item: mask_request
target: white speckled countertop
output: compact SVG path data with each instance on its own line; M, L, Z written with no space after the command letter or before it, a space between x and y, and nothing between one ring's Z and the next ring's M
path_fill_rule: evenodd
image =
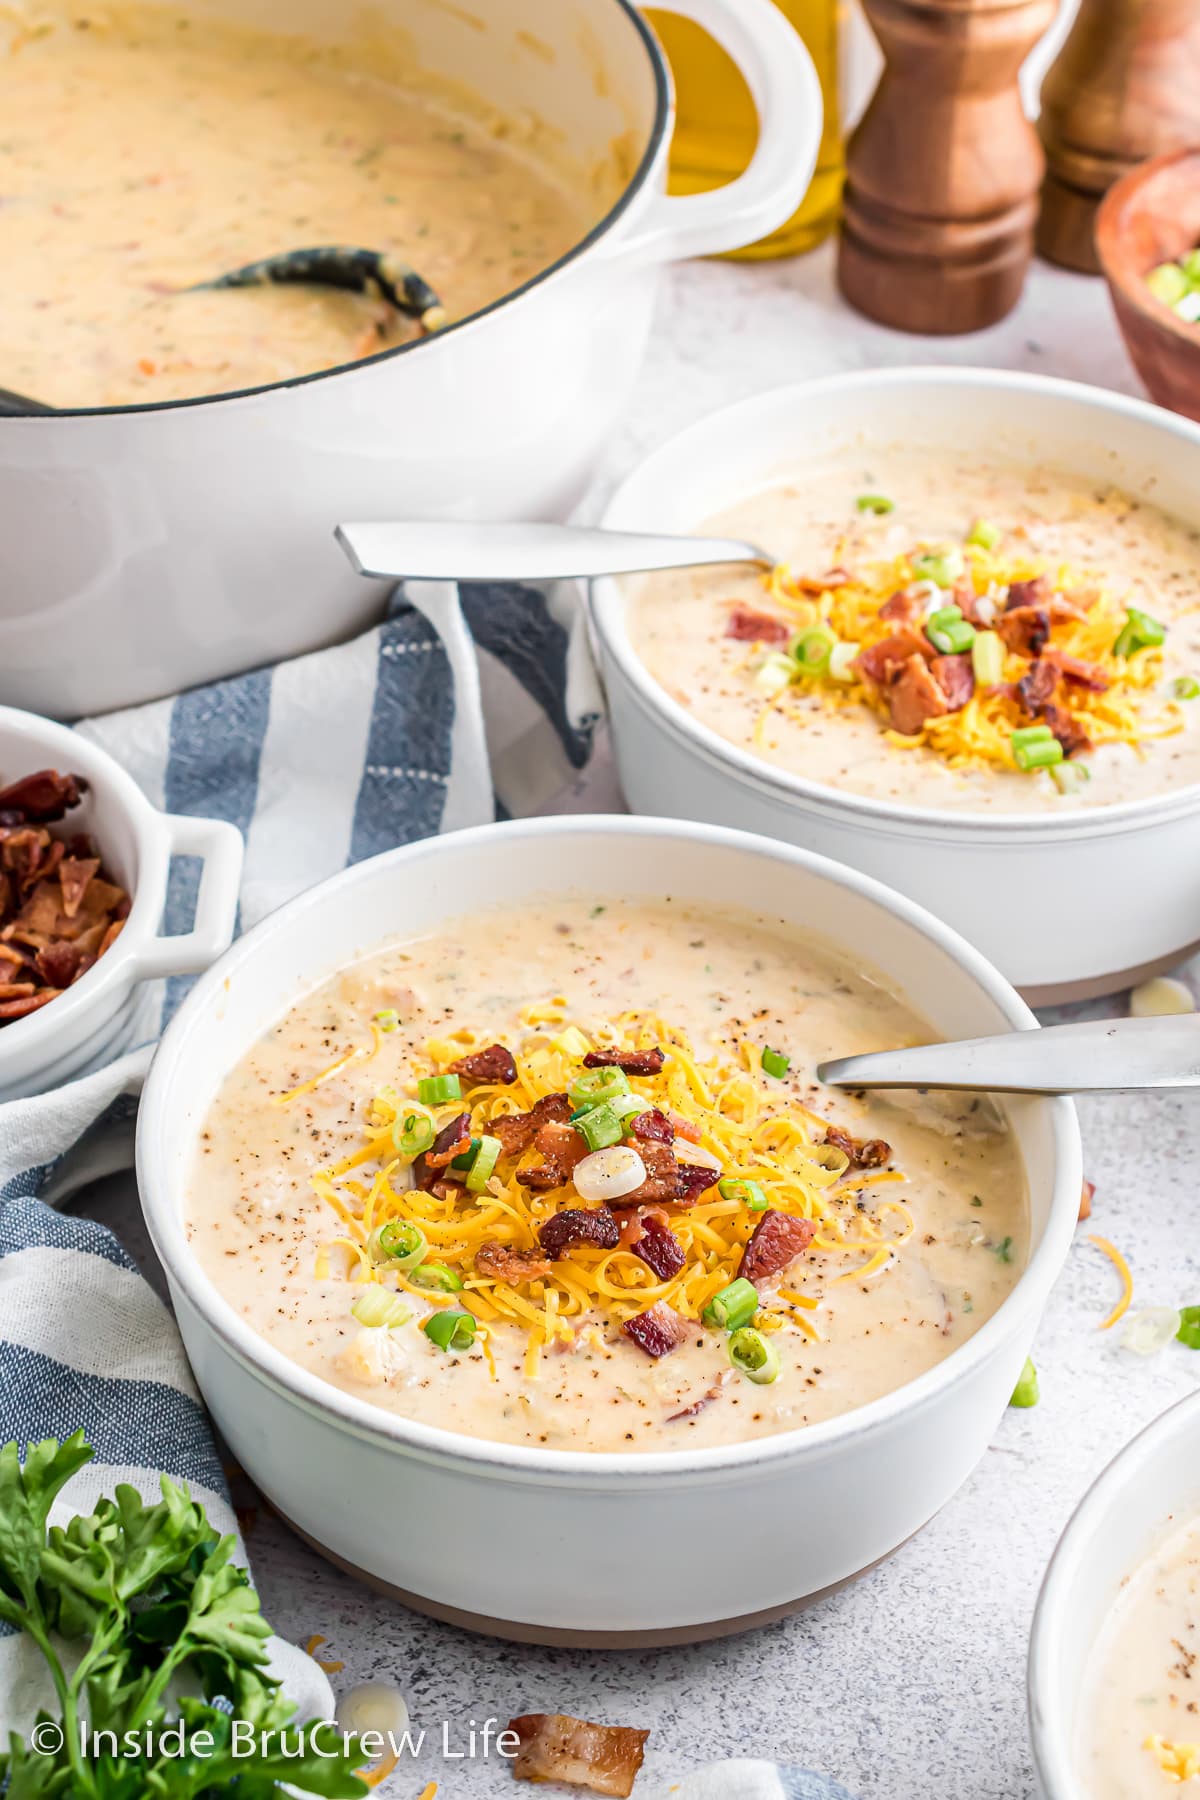
M470 1721L540 1709L653 1727L638 1795L661 1795L688 1770L723 1756L771 1756L833 1773L863 1800L1019 1800L1033 1791L1024 1709L1025 1641L1038 1586L1056 1537L1084 1489L1119 1446L1200 1378L1200 1357L1177 1346L1143 1363L1096 1331L1117 1290L1112 1268L1080 1233L1037 1340L1042 1404L1004 1417L985 1462L945 1511L888 1563L839 1596L765 1631L695 1649L594 1655L508 1646L438 1626L367 1592L313 1555L269 1515L259 1514L248 1540L266 1612L278 1630L302 1642L318 1631L328 1640L321 1654L344 1661L335 1689L373 1678L398 1683L429 1740L420 1761L401 1765L379 1791L409 1800L432 1778L455 1800L508 1793L512 1780L504 1763L442 1758L442 1720L458 1750ZM1022 306L1002 325L970 339L911 340L864 323L838 303L829 248L792 264L687 266L671 277L634 406L591 503L636 454L707 409L776 383L836 369L929 360L1029 368L1137 392L1100 283L1035 266ZM1086 1168L1097 1187L1094 1224L1130 1255L1141 1302L1200 1303L1200 1235L1193 1161L1200 1096L1094 1099L1081 1106ZM145 1245L127 1178L94 1189L87 1203L139 1254ZM611 776L602 758L570 803L589 809L613 805ZM380 1516L380 1531L403 1529L403 1519ZM730 1545L750 1521L729 1518ZM806 1528L800 1494L792 1529Z

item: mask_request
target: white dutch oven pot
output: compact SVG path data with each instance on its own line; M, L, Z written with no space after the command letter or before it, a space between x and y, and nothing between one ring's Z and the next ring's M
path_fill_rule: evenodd
M553 516L572 505L625 405L647 340L658 275L666 261L736 248L777 227L798 205L814 168L821 123L821 96L808 54L771 0L666 0L667 7L703 22L740 63L763 121L757 153L745 176L711 195L664 198L672 106L665 60L630 0L474 0L466 11L429 0L379 0L369 11L374 34L393 23L423 67L465 84L502 112L539 116L584 167L608 158L618 138L635 146L636 170L614 208L574 250L523 288L443 334L341 369L232 397L0 421L0 697L67 718L127 705L335 641L359 628L378 612L382 590L352 575L331 536L338 519L396 515L501 518ZM287 29L328 41L346 40L357 12L339 0L295 0ZM276 0L192 0L194 15L277 26Z
M746 904L859 952L896 984L941 1034L968 1036L1033 1025L1028 1009L977 952L919 908L863 877L786 846L712 828L618 818L560 818L458 832L365 862L293 901L250 932L196 985L162 1040L145 1089L138 1126L138 1179L148 1226L165 1269L189 1358L206 1401L236 1457L274 1506L334 1559L435 1615L518 1638L607 1644L701 1638L765 1620L849 1578L899 1546L944 1504L980 1458L1009 1399L1076 1221L1082 1160L1073 1107L1066 1101L1014 1101L1007 1107L1029 1177L1032 1257L1006 1302L968 1343L904 1389L829 1423L731 1447L631 1455L552 1451L475 1440L388 1414L297 1367L250 1328L192 1257L185 1226L186 1191L195 1140L220 1081L299 993L389 937L426 932L458 913L472 894L499 905L557 893L658 898L665 888L726 907ZM630 1577L629 1545L671 1546L646 1576Z

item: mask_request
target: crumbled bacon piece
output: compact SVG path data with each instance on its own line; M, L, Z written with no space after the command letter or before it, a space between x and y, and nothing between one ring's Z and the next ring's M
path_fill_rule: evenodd
M776 644L785 642L790 634L788 625L780 619L744 606L736 606L730 613L724 635L729 638L741 641L759 641Z
M1032 579L1014 582L1009 585L1005 599L1005 611L1009 612L1026 607L1040 607L1048 602L1052 593L1052 584L1048 576L1043 573Z
M100 860L94 857L82 858L74 856L64 856L58 866L59 876L63 899L63 910L68 918L74 918L79 911L90 883L100 873Z
M1106 692L1110 684L1108 676L1098 666L1056 649L1050 654L1066 682L1094 692Z
M763 1214L744 1249L737 1273L739 1277L756 1284L783 1269L808 1246L815 1234L813 1221L770 1208Z
M652 1108L632 1118L630 1129L631 1135L642 1141L656 1141L669 1144L673 1142L677 1130L669 1117L658 1109Z
M573 1108L566 1093L543 1096L529 1112L504 1115L493 1118L489 1124L489 1133L499 1140L506 1155L519 1156L533 1142L540 1128L549 1121L568 1122Z
M935 651L923 633L910 628L905 628L861 652L854 661L853 668L860 677L880 687L886 686L893 671L902 668L913 655L932 660Z
M505 1047L497 1043L458 1059L449 1065L450 1071L464 1077L471 1083L490 1083L510 1085L517 1080L517 1067L511 1052Z
M692 1206L701 1195L718 1182L722 1172L707 1165L678 1162L677 1187L673 1202L679 1206Z
M1032 658L1038 657L1047 644L1050 633L1050 617L1045 607L1020 606L1003 614L996 622L995 628L1009 649Z
M668 1116L676 1137L696 1143L701 1142L702 1134L700 1126L693 1121L672 1111Z
M914 626L923 621L925 614L925 607L923 601L901 589L892 594L880 607L878 615L881 619L901 624Z
M416 1186L424 1191L429 1191L433 1183L454 1159L468 1150L471 1140L470 1115L463 1111L444 1126L428 1150L418 1155L413 1164L413 1179Z
M588 1069L617 1068L627 1075L650 1076L661 1072L665 1062L665 1054L661 1048L656 1047L649 1050L624 1052L610 1051L588 1052L583 1059L583 1066Z
M1082 1185L1078 1217L1078 1221L1082 1222L1090 1218L1092 1211L1092 1203L1095 1191L1095 1184L1089 1180L1085 1178Z
M543 1278L549 1274L552 1266L550 1258L538 1251L521 1249L493 1241L484 1241L474 1254L474 1268L478 1274L511 1283Z
M857 1140L840 1127L832 1126L826 1132L824 1143L842 1151L848 1157L850 1168L857 1170L880 1167L886 1164L891 1154L891 1146L883 1139Z
M589 1153L587 1143L574 1127L552 1119L540 1128L535 1139L535 1146L544 1158L541 1165L519 1171L516 1178L520 1185L540 1191L546 1191L564 1185L580 1161Z
M587 1787L599 1793L627 1800L643 1761L649 1730L600 1725L563 1714L530 1714L510 1719L509 1730L518 1737L520 1748L512 1764L514 1778L535 1781L560 1781Z
M905 737L919 735L928 719L944 716L950 709L946 695L920 654L913 653L888 681L886 691L892 728Z
M818 596L846 584L851 579L850 572L838 564L816 577L789 575L789 584L799 592L813 596Z
M937 656L930 665L930 672L943 693L950 711L960 710L973 697L975 682L971 655L955 653Z
M1064 709L1054 705L1046 705L1042 711L1043 721L1050 729L1053 735L1063 746L1064 755L1068 758L1091 748L1091 741L1082 727L1076 723Z
M667 1280L682 1269L686 1260L685 1251L673 1232L652 1215L642 1220L642 1234L632 1245L633 1252L662 1280Z
M691 1404L668 1416L666 1422L670 1423L684 1421L696 1416L710 1403L720 1397L722 1388L719 1382L713 1384L709 1389Z
M79 803L88 786L84 778L47 769L22 777L0 791L0 815L19 815L24 823L41 824L56 822Z
M649 1309L623 1322L621 1330L649 1355L658 1358L673 1353L695 1329L694 1324L677 1313L664 1301L659 1301Z
M1051 702L1057 689L1060 673L1056 659L1048 654L1034 661L1027 672L1016 684L1016 695L1023 708L1033 716L1037 716L1045 705Z
M596 1208L568 1208L555 1214L538 1228L539 1243L548 1255L557 1260L573 1244L588 1243L603 1249L612 1249L618 1246L620 1238L617 1222L608 1207L603 1205Z
M679 1165L671 1145L652 1140L639 1140L638 1152L646 1169L646 1178L637 1189L613 1202L617 1207L624 1207L675 1201L679 1188Z

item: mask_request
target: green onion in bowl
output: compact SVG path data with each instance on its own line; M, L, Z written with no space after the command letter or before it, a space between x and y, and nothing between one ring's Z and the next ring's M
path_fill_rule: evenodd
M759 1301L757 1290L748 1280L740 1277L714 1295L703 1311L702 1318L704 1323L714 1328L735 1331L748 1324L758 1309Z
M424 1233L417 1224L403 1220L390 1220L375 1229L368 1238L368 1251L373 1261L387 1264L402 1271L410 1271L423 1261L429 1251Z
M357 1322L367 1328L394 1328L407 1322L412 1316L411 1310L399 1295L374 1282L352 1303L351 1312Z
M885 496L877 494L862 494L857 497L855 504L858 512L884 516L894 510L895 503Z
M418 1083L418 1098L422 1104L429 1106L461 1099L462 1093L460 1077L456 1074L442 1074L435 1076L421 1078Z
M477 1323L473 1315L465 1310L449 1308L430 1315L423 1321L422 1330L431 1341L441 1349L449 1351L463 1351L469 1349L475 1340Z
M804 674L811 676L820 676L828 670L832 652L838 642L836 634L825 625L816 625L798 635L791 647L791 654L795 663Z
M436 1134L436 1128L431 1118L424 1112L411 1109L397 1114L392 1126L392 1139L397 1152L402 1156L413 1159L433 1145Z
M781 1370L780 1358L774 1346L758 1331L749 1327L744 1327L731 1334L728 1346L729 1360L733 1366L757 1384L768 1384L774 1382Z

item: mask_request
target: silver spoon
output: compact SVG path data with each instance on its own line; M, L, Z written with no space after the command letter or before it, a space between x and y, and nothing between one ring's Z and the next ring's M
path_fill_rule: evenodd
M1200 1013L1169 1017L1092 1020L1044 1028L1028 1028L999 1036L853 1056L821 1063L816 1071L820 1081L847 1088L960 1090L1049 1095L1200 1087Z
M549 580L574 577L588 578L708 564L750 563L771 568L777 560L763 547L737 539L646 534L551 523L409 521L339 524L335 533L356 569L363 575L388 579L466 580Z

